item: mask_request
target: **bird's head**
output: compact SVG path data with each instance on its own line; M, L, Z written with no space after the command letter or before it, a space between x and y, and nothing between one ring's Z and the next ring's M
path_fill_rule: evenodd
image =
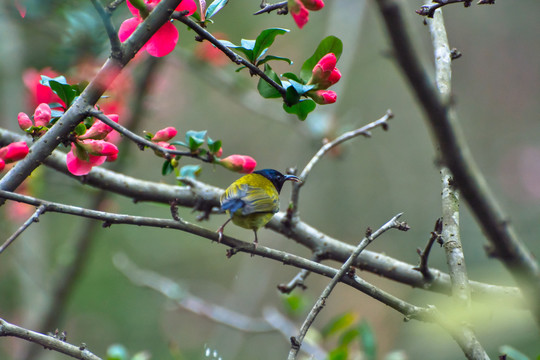
M261 175L265 177L272 182L278 192L280 192L284 183L288 180L296 182L302 182L297 176L291 175L284 175L278 171L273 169L264 169L262 170L254 171L253 173Z

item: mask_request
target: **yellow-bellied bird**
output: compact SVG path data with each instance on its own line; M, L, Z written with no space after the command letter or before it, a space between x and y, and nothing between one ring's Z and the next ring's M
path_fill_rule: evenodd
M283 175L278 171L271 169L265 169L251 173L240 178L231 184L225 191L220 200L222 209L228 213L230 217L218 230L218 241L221 241L224 228L230 221L239 226L248 229L252 229L255 234L254 244L257 245L258 241L257 236L257 230L267 224L271 219L279 210L279 194L284 183L288 180L300 182L299 178L293 175Z

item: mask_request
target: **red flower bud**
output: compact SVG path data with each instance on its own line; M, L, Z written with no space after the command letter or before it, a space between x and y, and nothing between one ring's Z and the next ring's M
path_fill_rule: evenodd
M309 12L304 5L300 0L288 0L288 9L297 25L300 29L308 22L309 18Z
M5 162L4 160L0 158L0 171L2 171L5 167Z
M317 90L315 91L310 91L306 94L309 96L317 103L321 105L335 103L337 99L337 95L334 91L328 90Z
M171 150L176 150L176 147L164 141L155 142L157 143L155 144L163 148ZM155 153L157 156L165 158L165 156L162 152L156 151L155 152Z
M173 138L177 134L177 130L173 127L167 127L156 132L156 133L152 138L151 140L155 142L166 142Z
M219 163L223 166L228 169L236 172L247 173L251 173L256 168L257 163L252 157L243 155L231 155L223 159L219 160Z
M17 117L19 126L22 130L24 130L28 129L33 126L33 123L27 114L20 112Z
M217 157L221 157L223 153L223 149L221 146L220 148L214 155Z
M17 161L22 159L28 154L29 150L26 142L23 141L19 142L15 142L8 145L0 149L0 157L5 163L9 163Z
M50 123L49 122L51 119L51 110L48 104L44 103L40 103L35 110L34 115L34 120L35 126L45 126Z
M323 0L301 0L302 3L308 10L315 11L319 10L323 8L325 4L324 4Z

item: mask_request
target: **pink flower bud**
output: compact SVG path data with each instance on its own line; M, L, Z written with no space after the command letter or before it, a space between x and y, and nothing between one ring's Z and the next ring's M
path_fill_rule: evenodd
M301 30L305 25L309 20L309 12L300 0L288 0L288 9L297 25Z
M17 117L19 126L22 130L24 130L28 129L33 126L33 123L27 114L20 112Z
M334 91L328 90L317 90L315 91L310 91L306 94L309 96L317 103L321 105L335 103L337 99L337 95Z
M223 166L228 169L236 172L247 173L251 173L256 168L257 163L252 157L243 155L231 155L219 161L219 163Z
M176 150L176 147L164 141L160 141L155 144L163 148L171 150ZM164 157L165 159L165 155L162 152L156 151L155 150L155 154L160 157Z
M320 81L318 83L317 89L326 89L340 80L341 76L341 74L337 68L334 68L330 73L327 78Z
M9 163L17 161L22 159L28 154L29 150L28 146L27 146L26 142L23 141L19 142L15 142L8 145L0 149L0 157L5 163Z
M78 142L79 145L91 155L98 156L110 156L118 154L118 148L114 144L107 142L103 140L93 140L89 139L87 140L83 140Z
M83 135L78 137L81 140L90 139L99 140L103 140L113 130L110 126L99 120L96 120L94 123ZM108 115L108 117L115 122L118 122L118 115L114 114Z
M166 142L173 138L177 134L177 130L173 127L167 127L156 132L154 136L151 140L155 142Z
M44 103L42 103L38 105L39 106L35 109L34 116L34 120L35 126L45 126L50 123L51 117L51 110L48 104Z
M325 4L324 4L323 0L301 0L302 3L308 10L315 11L319 10L323 8Z
M315 68L320 67L323 72L327 72L331 71L335 68L337 61L336 55L332 53L328 53L322 57L316 65Z
M5 167L5 162L4 160L0 158L0 171L2 171Z

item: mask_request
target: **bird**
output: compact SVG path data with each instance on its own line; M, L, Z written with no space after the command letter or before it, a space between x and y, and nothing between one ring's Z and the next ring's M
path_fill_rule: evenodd
M284 175L278 171L273 169L263 169L243 176L231 184L220 197L221 209L231 216L218 230L218 243L222 239L224 227L231 221L238 226L254 231L255 237L253 244L257 247L258 241L257 234L257 230L267 224L271 219L279 210L279 195L283 185L287 181L301 182L299 177L292 175Z

